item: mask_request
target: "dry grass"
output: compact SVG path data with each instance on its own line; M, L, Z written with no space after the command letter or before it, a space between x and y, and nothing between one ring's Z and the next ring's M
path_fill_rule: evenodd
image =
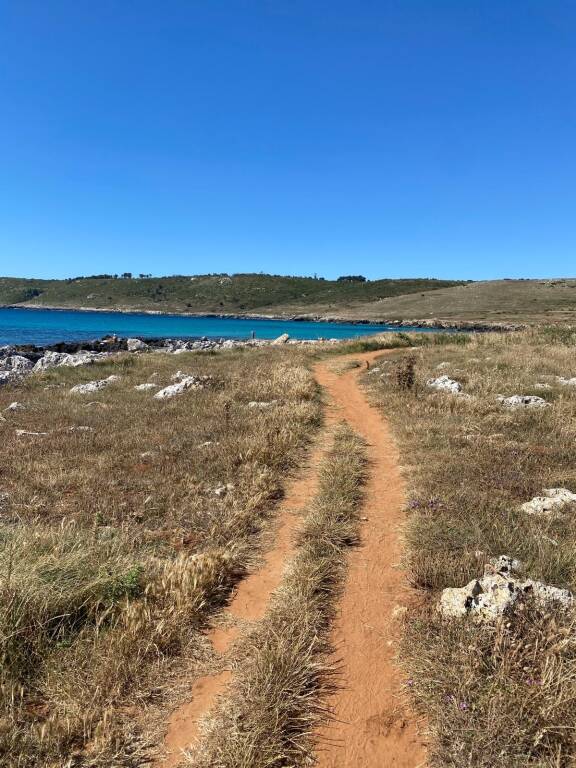
M166 670L182 655L193 658L208 614L225 599L232 584L257 559L259 538L282 492L285 476L296 464L321 417L316 387L297 350L255 351L245 353L121 356L114 361L78 369L58 369L28 379L17 387L0 389L0 411L17 399L27 409L4 413L6 420L0 422L0 492L8 495L0 504L0 763L9 767L143 765L145 743L138 730L137 713L162 698ZM165 401L154 400L151 392L137 392L133 386L149 380L165 386L177 370L212 376L211 386ZM119 382L93 395L72 395L67 391L74 384L114 374L122 375ZM278 401L269 408L249 408L249 401ZM232 487L219 497L213 491L228 482ZM17 436L16 429L48 434Z
M201 754L190 757L190 763L200 768L275 768L313 764L311 735L327 717L326 698L335 689L337 671L330 663L329 629L346 569L346 550L358 541L358 509L361 499L365 465L365 448L359 438L347 427L341 427L336 434L334 445L322 465L319 490L309 509L299 536L298 547L281 586L274 595L266 616L247 637L240 648L238 666L230 694L220 702L220 707L206 725Z
M576 649L574 616L571 612L545 611L526 603L495 626L480 627L467 620L442 620L435 609L439 589L463 585L481 574L489 557L508 553L521 559L529 576L557 586L576 587L576 522L573 508L553 520L531 517L520 511L519 506L548 487L567 487L576 491L576 465L574 461L576 388L563 386L554 377L575 375L573 331L545 329L518 334L476 336L466 345L431 346L415 352L415 388L399 388L389 355L380 372L365 376L372 393L396 429L411 490L406 533L410 571L414 585L422 591L422 604L407 620L403 658L417 705L427 716L433 736L430 752L430 766L497 768L522 766L556 768L572 765L575 754L576 698ZM497 394L536 394L552 403L548 409L507 411L496 401ZM471 400L432 391L424 386L425 379L445 373L462 383ZM537 389L538 382L548 384L550 389Z

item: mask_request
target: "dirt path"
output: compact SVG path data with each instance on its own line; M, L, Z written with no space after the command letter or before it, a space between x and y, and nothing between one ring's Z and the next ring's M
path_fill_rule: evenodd
M393 659L399 627L393 613L409 598L405 578L397 565L401 554L398 531L404 517L404 486L398 465L398 454L387 424L368 402L357 381L361 369L354 369L339 375L330 371L329 365L323 363L316 368L317 379L330 395L331 419L345 419L368 443L370 472L363 509L362 546L352 553L346 585L334 634L334 640L343 669L342 689L333 702L335 722L321 734L321 745L318 754L320 768L414 768L425 764L425 750L413 719L405 710L399 693L401 678ZM369 353L350 357L364 362L372 360L381 353Z
M330 367L356 359L363 365L383 353L375 352L348 356L318 364L315 368L316 378L327 393L326 426L316 443L308 464L300 478L290 483L280 509L275 545L266 556L262 567L239 584L228 609L230 625L214 628L208 636L214 650L223 659L219 671L199 678L193 684L189 701L171 715L165 741L166 755L155 768L175 768L182 760L182 750L191 747L198 738L198 721L208 713L231 677L225 657L238 634L242 621L258 621L264 614L272 593L280 584L284 567L292 552L294 534L299 518L295 515L317 492L318 470L333 424L345 420L368 442L370 469L363 512L362 546L351 555L349 573L334 637L343 670L343 688L332 703L336 721L320 735L319 768L416 768L424 764L424 750L413 722L404 711L399 697L400 679L393 660L397 623L392 614L406 596L405 580L396 565L400 556L397 529L403 518L404 490L393 441L379 413L369 405L356 380L361 369L355 368L339 374Z
M158 768L176 768L182 760L183 750L194 745L198 737L198 721L210 711L216 699L225 689L231 676L225 656L241 632L241 621L257 621L263 617L271 594L280 584L284 568L292 553L294 534L300 519L296 514L316 493L318 481L318 469L324 450L324 432L317 440L301 476L288 484L285 495L278 512L278 524L273 548L266 554L261 568L246 577L237 587L226 613L229 624L214 627L207 636L216 654L222 657L221 671L204 675L194 681L190 694L190 701L177 708L170 717L165 740L166 756L156 764Z

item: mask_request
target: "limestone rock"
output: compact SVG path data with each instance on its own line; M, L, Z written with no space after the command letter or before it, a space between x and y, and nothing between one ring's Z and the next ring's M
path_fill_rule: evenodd
M497 399L504 407L509 409L528 408L537 408L537 409L549 407L550 403L538 396L532 395L515 395L507 397L498 394Z
M538 496L527 502L521 505L521 510L527 514L536 515L550 515L559 511L568 504L576 502L576 494L565 488L552 488L550 489L543 489L543 496Z
M159 385L152 383L144 383L134 386L134 389L138 391L147 391L158 388Z
M11 371L0 371L0 386L11 383L11 382L16 381L19 377L17 373L10 370Z
M168 399L181 394L189 389L197 389L202 388L203 384L199 378L194 376L186 376L176 383L168 386L153 394L155 399Z
M112 383L119 380L120 376L112 375L105 379L91 381L84 384L80 384L76 385L69 390L71 393L80 394L84 394L93 393L103 389L110 385Z
M485 575L460 588L447 588L443 590L438 609L443 616L453 618L470 616L474 620L480 622L491 622L507 610L511 609L520 597L532 598L543 607L554 604L565 608L573 605L574 597L569 590L553 587L530 579L522 580L513 574L521 568L519 562L505 555L492 561L492 564L485 566Z
M126 343L127 345L127 350L130 352L141 351L146 351L149 347L145 342L138 338L128 338Z
M30 371L33 367L33 363L26 357L19 355L11 355L0 361L0 370L6 371L23 372Z
M441 391L445 391L454 394L459 394L462 390L462 385L458 382L445 375L436 378L427 380L426 385L431 388Z
M563 377L561 376L557 376L556 378L559 383L565 386L576 386L576 377L568 378Z
M285 344L289 341L290 337L288 333L283 333L278 337L271 342L271 345L280 345Z
M251 408L266 409L272 407L277 404L277 399L272 401L251 401L248 403L248 407Z
M10 412L25 410L26 406L20 403L15 401L8 405L4 410L7 411L12 411Z
M21 429L17 429L16 432L16 436L18 437L29 436L46 436L50 433L44 432L38 432L25 430Z
M33 372L40 372L57 367L78 367L91 364L97 360L106 359L110 354L105 352L101 353L87 351L83 351L73 354L48 351L34 364Z

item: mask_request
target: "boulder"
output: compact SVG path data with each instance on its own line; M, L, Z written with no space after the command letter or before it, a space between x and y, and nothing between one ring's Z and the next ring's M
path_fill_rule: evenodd
M559 383L565 386L576 386L576 377L568 378L563 377L561 376L557 376L556 378Z
M182 393L189 389L197 389L202 388L203 384L202 380L194 376L186 376L176 383L168 386L154 394L154 399L169 399Z
M280 345L285 344L289 341L290 337L288 333L283 333L278 337L271 342L271 345Z
M140 391L148 391L153 389L157 389L159 385L152 383L143 383L141 384L133 386L135 390Z
M565 608L573 605L574 597L569 590L554 587L530 579L522 580L514 573L521 569L521 563L505 555L494 560L486 566L484 575L461 588L447 588L443 590L438 608L441 614L448 618L469 617L478 622L484 623L493 621L513 607L517 600L522 597L533 600L542 607L553 605Z
M543 489L543 496L538 496L527 502L521 505L521 510L527 514L536 515L550 515L559 511L567 505L576 502L576 494L565 488L552 488L550 489Z
M78 367L91 364L97 360L107 358L109 353L100 353L88 351L83 351L73 354L48 351L37 361L33 369L34 372L41 372L52 368L64 366L65 367Z
M27 358L20 355L11 355L0 361L0 370L6 371L25 372L33 369L33 363Z
M549 407L550 403L538 396L530 395L515 395L507 397L498 394L497 399L504 407L509 409L528 408L534 408L539 409Z
M453 394L459 394L462 390L462 384L445 375L436 378L427 380L426 385L431 388L441 391L449 392Z
M103 389L121 378L115 375L112 375L105 379L91 381L84 384L80 384L76 385L70 389L70 393L83 394L93 393Z
M144 351L149 349L148 345L140 339L136 338L128 338L126 343L128 352Z
M0 386L7 384L18 379L18 374L12 371L0 371Z

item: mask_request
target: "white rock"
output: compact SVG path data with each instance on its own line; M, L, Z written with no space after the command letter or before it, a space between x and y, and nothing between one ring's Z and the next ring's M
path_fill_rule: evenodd
M4 385L16 380L19 375L12 371L0 371L0 386Z
M81 425L77 425L79 426L70 426L68 431L73 432L92 432L94 431L93 427L89 426Z
M449 393L457 394L462 391L462 385L458 382L450 378L446 375L433 379L427 380L426 385L431 388L441 391L451 392Z
M565 386L576 386L576 377L568 378L557 376L556 378L559 383Z
M471 582L464 587L444 589L437 609L446 617L451 618L469 616L479 622L488 622L495 619L513 606L520 596L531 596L542 606L554 604L564 607L572 606L574 599L572 593L567 590L554 587L529 579L522 581L512 574L521 564L507 556L502 556L486 567L484 576Z
M267 402L263 401L251 401L248 403L248 407L251 408L266 409L272 407L277 404L277 400Z
M34 372L39 372L57 367L78 367L91 364L98 360L102 360L107 358L110 354L105 352L99 353L88 351L82 351L74 354L64 353L60 353L52 351L47 351L42 358L37 361L33 369Z
M538 496L527 502L521 505L521 510L527 514L536 515L548 515L553 513L559 511L568 504L576 502L576 495L569 490L564 488L543 489L543 496Z
M4 409L6 411L16 411L25 410L26 406L20 403L15 401L16 402L13 402Z
M197 389L202 387L202 383L194 376L187 376L176 383L168 386L154 394L154 399L168 399L181 394L190 388Z
M19 355L11 355L0 361L0 370L19 372L24 372L32 370L34 364L26 357Z
M215 496L222 497L226 495L226 494L234 489L234 485L230 483L218 486L212 490Z
M145 342L140 339L136 338L128 338L126 344L127 342L127 348L129 352L142 351L146 350L150 347Z
M515 395L507 397L498 394L497 399L504 407L509 409L528 408L542 408L549 407L550 403L538 396L530 395Z
M551 390L552 388L551 384L538 382L534 385L536 389L543 390Z
M138 391L146 391L158 388L159 385L152 383L145 383L134 386L134 389Z
M450 366L450 364L449 362L443 361L436 366L437 369L444 369Z
M283 333L278 337L271 342L271 345L279 345L286 344L289 340L290 338L288 333Z
M70 393L83 394L93 393L100 390L104 389L112 383L119 380L121 378L116 375L112 375L105 379L96 380L82 384L76 385L70 389Z
M50 433L44 432L39 432L29 431L21 429L17 429L16 432L16 436L20 437L25 436L46 436Z

